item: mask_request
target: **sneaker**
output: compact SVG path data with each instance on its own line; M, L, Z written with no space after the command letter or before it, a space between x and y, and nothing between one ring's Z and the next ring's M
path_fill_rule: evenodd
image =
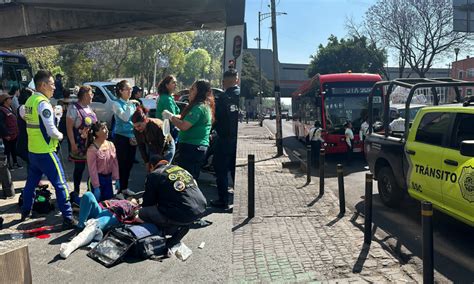
M78 221L73 217L69 218L65 218L63 219L62 228L64 230L72 229L76 227L78 223Z
M130 196L134 196L136 193L128 188L127 188L123 190L122 189L122 194Z

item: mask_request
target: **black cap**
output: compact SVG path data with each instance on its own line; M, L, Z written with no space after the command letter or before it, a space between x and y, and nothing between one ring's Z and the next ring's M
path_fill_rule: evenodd
M139 92L143 92L143 89L137 86L134 86L132 89L132 94L135 94Z

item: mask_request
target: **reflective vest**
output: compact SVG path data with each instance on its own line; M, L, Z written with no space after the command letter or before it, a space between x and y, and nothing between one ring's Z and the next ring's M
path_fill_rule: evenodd
M40 103L44 101L49 104L49 99L40 93L34 93L27 101L25 104L25 119L27 128L28 142L28 151L32 153L40 154L45 153L51 153L55 151L58 145L58 140L54 138L49 137L44 126L42 121L38 113L38 108ZM55 115L52 112L51 115Z

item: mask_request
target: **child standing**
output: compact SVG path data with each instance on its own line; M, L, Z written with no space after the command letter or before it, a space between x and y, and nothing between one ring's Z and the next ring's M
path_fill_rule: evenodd
M119 171L116 150L114 144L106 140L108 136L108 130L105 123L97 122L92 125L87 140L88 149L87 150L87 162L89 173L89 178L88 185L89 189L94 195L98 201L108 200L113 197L112 181L115 180L115 187L119 189Z

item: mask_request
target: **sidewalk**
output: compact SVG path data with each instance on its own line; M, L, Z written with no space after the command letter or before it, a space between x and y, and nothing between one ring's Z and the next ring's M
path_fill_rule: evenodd
M232 266L230 282L270 282L321 281L325 283L406 282L422 282L422 277L413 264L401 264L397 257L389 253L377 242L373 241L369 249L363 246L363 217L346 210L345 218L337 218L339 210L338 199L328 187L334 184L326 185L325 195L318 200L319 182L317 177L313 177L311 184L304 186L307 178L298 170L283 169L281 163L289 160L287 156L275 158L276 150L275 143L267 129L259 127L257 123L241 124L239 126L239 136L237 152L236 185L234 200ZM247 157L250 153L255 155L256 217L247 221ZM346 185L348 191L351 185Z

